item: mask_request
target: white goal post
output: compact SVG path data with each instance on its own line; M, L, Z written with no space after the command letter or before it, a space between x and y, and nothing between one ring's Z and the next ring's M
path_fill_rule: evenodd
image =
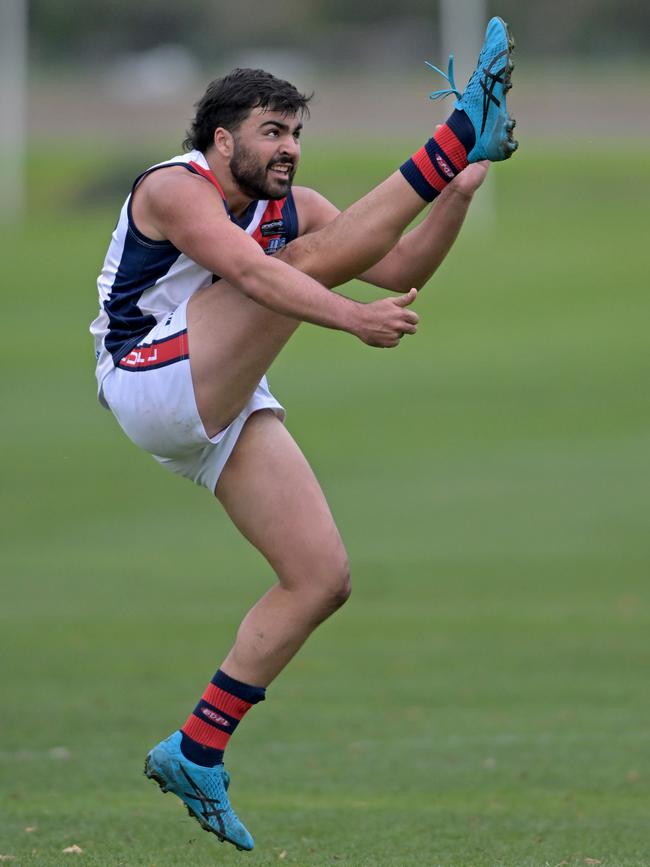
M27 80L27 0L0 0L0 218L5 221L19 218L24 211L25 199L25 167Z
M482 43L487 22L487 0L441 0L440 7L441 60L444 62L447 55L452 52L455 56L455 76L458 87L462 91L474 68L480 47Z
M462 91L475 66L479 51L482 44L488 19L487 0L440 0L440 58L442 66L446 71L446 59L449 53L454 53L455 79L458 87ZM494 215L495 208L493 178L489 174L472 206L472 212L480 220L484 222Z

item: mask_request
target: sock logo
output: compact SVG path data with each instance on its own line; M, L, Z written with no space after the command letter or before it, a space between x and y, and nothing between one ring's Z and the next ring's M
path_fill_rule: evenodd
M230 727L230 722L223 717L219 714L206 707L201 707L201 713L213 722L220 726Z
M441 157L439 153L435 153L435 158L438 166L445 175L451 179L455 178L455 174L447 162Z

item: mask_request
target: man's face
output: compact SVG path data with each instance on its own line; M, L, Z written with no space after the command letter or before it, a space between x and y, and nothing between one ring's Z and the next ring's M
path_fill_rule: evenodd
M281 112L255 108L234 134L234 153L231 159L230 168L233 177L244 194L254 199L280 199L286 196L290 189L300 157L300 144L299 140L302 124L295 115L287 115Z

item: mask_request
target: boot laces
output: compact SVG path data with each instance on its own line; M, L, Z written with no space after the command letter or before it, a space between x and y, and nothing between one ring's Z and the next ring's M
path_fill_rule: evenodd
M435 91L430 94L430 99L435 100L441 99L453 94L459 99L463 96L456 86L454 76L454 55L450 54L449 56L447 73L428 61L425 61L426 65L439 74L447 81L450 86L449 88Z

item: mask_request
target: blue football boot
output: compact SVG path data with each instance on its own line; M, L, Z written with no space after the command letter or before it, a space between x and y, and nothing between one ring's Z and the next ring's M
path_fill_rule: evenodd
M150 751L146 758L144 772L147 777L156 781L163 792L173 792L184 802L190 815L196 819L204 830L212 832L222 841L230 842L240 850L253 850L254 840L232 809L228 796L229 777L222 763L211 768L198 765L183 757L180 747L182 735L177 731Z
M455 108L464 111L472 123L476 136L475 144L468 154L468 162L472 163L480 160L501 161L509 158L519 145L511 136L516 123L508 114L506 103L506 94L512 87L511 76L514 66L511 56L514 49L514 40L506 23L499 16L489 20L484 41L476 67L463 93L456 88L453 70L453 54L449 59L447 74L432 64L427 64L446 79L451 87L433 92L430 97L434 100L452 94L458 97Z

